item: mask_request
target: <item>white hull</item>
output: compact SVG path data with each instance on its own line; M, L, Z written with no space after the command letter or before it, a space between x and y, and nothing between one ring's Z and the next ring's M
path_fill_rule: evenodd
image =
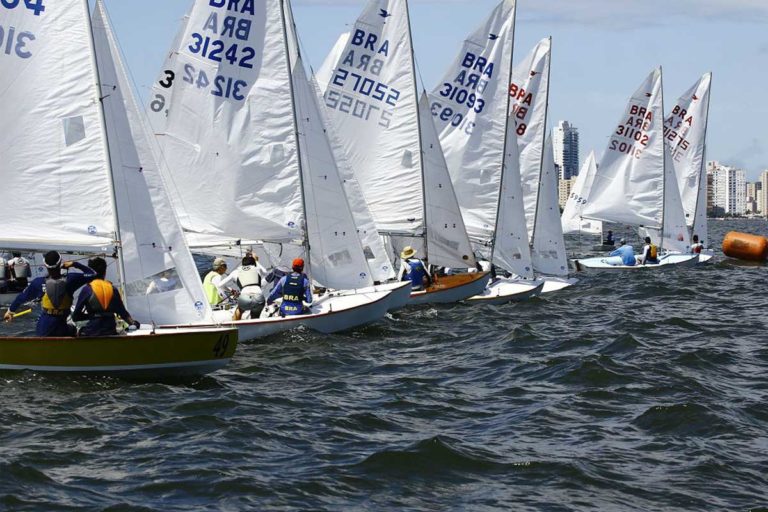
M416 305L446 303L455 303L469 298L479 294L485 289L488 281L486 272L482 274L461 274L439 278L438 284L426 290L411 292L409 305ZM454 278L467 278L469 275L471 279L454 285L448 284ZM444 287L440 283L446 284Z
M311 314L282 317L250 319L232 321L232 311L214 311L214 319L224 327L237 327L241 341L257 339L302 326L326 334L347 330L379 320L386 315L390 302L390 290L351 293L347 292L332 292L316 299L310 308Z
M708 263L712 261L714 256L714 251L710 250L704 250L698 255L699 257L698 264L703 264Z
M633 266L619 265L612 265L607 257L599 257L574 260L574 264L579 271L613 271L630 270L653 269L659 269L673 267L688 267L695 266L699 260L699 255L683 254L676 254L672 254L662 255L658 264L637 265Z
M539 295L546 283L540 279L530 280L511 278L500 278L490 282L482 292L468 299L472 304L486 304L499 305L507 303L526 300Z
M410 303L411 287L410 282L404 281L395 281L377 285L372 287L355 290L358 293L362 293L386 291L391 292L388 298L389 304L387 310L390 312L395 311L404 307Z
M571 286L577 283L580 280L576 278L566 278L550 276L542 277L540 278L544 280L544 284L543 288L541 292L543 294L549 293L561 290Z

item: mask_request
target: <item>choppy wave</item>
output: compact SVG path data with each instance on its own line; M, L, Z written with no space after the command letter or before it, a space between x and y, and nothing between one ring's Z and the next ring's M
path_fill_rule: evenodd
M766 339L768 267L725 260L718 254L718 262L706 267L667 272L639 272L624 276L584 276L576 287L524 303L486 308L458 305L420 308L396 313L374 326L330 337L302 330L269 338L260 344L242 344L229 368L193 382L139 384L95 377L52 377L26 373L0 372L0 510L208 511L273 510L768 510L768 346ZM712 223L716 242L729 229L768 233L764 222ZM11 326L19 332L32 328L32 318Z

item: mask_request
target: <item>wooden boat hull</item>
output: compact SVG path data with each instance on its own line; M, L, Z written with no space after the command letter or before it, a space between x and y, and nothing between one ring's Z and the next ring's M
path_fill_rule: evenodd
M476 273L457 274L439 277L436 282L425 290L411 292L409 305L447 303L454 303L472 297L481 293L485 289L488 282L488 272Z
M215 319L226 327L238 329L240 341L253 340L280 333L302 326L325 334L329 334L355 328L382 319L388 311L390 291L381 289L380 291L360 292L343 291L330 293L316 299L310 309L312 314L281 317L250 319L235 321L231 319L232 311L214 311Z
M532 280L509 278L500 278L489 283L481 293L471 297L467 301L473 304L484 304L499 305L511 302L517 302L530 299L540 294L545 284L543 280L537 279Z
M691 267L696 265L699 260L698 255L694 254L668 254L660 256L658 264L653 264L629 266L623 265L614 265L607 262L608 258L604 257L598 257L573 260L577 270L582 271L615 271L651 269L657 270L667 268Z
M202 375L226 366L235 352L239 336L235 329L213 328L182 328L176 329L157 329L154 334L150 329L143 329L124 335L101 337L64 338L0 337L0 370L26 370L46 372L111 375L136 378L179 377Z
M540 278L544 280L544 285L541 292L543 294L554 292L564 289L578 283L579 279L575 278L565 278L553 276L543 276Z

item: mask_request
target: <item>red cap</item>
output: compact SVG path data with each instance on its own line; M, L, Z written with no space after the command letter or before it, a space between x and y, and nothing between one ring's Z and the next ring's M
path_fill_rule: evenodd
M293 268L299 268L303 269L304 267L304 260L301 258L297 258L293 260L292 265Z

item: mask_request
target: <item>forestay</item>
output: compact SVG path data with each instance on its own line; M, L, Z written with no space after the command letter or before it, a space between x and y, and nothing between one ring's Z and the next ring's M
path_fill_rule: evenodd
M581 233L598 235L602 235L602 222L582 218L584 208L586 207L588 197L597 169L594 151L591 151L584 163L574 183L564 208L561 218L562 229L564 233Z
M519 64L513 68L512 82L509 88L509 93L511 98L510 113L516 120L515 130L518 136L518 143L520 154L520 171L523 188L526 218L529 236L533 234L537 208L537 200L539 193L539 182L542 171L543 147L546 136L546 131L551 52L551 38L546 38L541 40L528 56Z
M680 97L666 117L664 126L665 138L674 165L686 218L686 225L693 230L690 234L698 234L701 242L708 246L708 230L706 212L706 191L707 185L705 163L706 134L708 121L710 92L712 73L707 73Z
M26 2L5 2L0 11L0 93L2 97L2 114L0 118L0 174L2 181L0 188L0 244L6 247L110 250L116 237L109 170L103 137L103 129L88 21L88 3L84 1L47 2L44 10Z
M406 0L371 0L354 24L340 57L334 66L330 81L325 92L325 105L360 185L379 232L416 236L422 236L424 232L424 206L420 141L417 116L411 40Z
M429 262L434 265L460 268L475 267L475 261L466 230L455 194L434 123L430 114L429 99L425 91L419 100L419 122L422 137L425 199L427 214L427 246Z
M442 80L430 95L430 108L438 132L457 197L470 239L476 244L489 244L495 230L504 153L505 134L509 104L508 87L511 73L515 12L515 0L504 0L495 8L487 19L464 42L463 46Z
M118 219L127 306L133 317L141 321L162 324L199 322L210 314L195 264L184 240L183 233L167 195L156 159L157 149L143 113L135 99L129 80L121 59L117 43L100 0L93 15L93 35L102 93L102 98Z
M657 67L646 79L629 100L625 110L611 136L594 179L583 214L585 218L631 225L660 228L662 224L664 175L663 111L662 98L661 69Z
M184 228L190 231L236 238L249 238L285 242L303 239L304 221L292 100L286 39L281 2L240 2L235 9L228 9L229 3L200 1L195 3L178 39L180 43L167 60L152 92L150 114L170 170L168 181L174 203L179 209Z
M544 149L535 218L535 228L531 242L533 266L535 271L545 274L564 276L568 276L568 266L564 239L561 225L558 195L558 178L555 166L551 136L546 139Z
M493 253L491 261L496 265L521 277L530 279L534 277L529 241L525 218L523 199L519 168L519 159L517 139L514 129L514 119L510 116L507 120L509 130L506 142L504 164L502 173L497 216L495 223L496 227L492 245Z

